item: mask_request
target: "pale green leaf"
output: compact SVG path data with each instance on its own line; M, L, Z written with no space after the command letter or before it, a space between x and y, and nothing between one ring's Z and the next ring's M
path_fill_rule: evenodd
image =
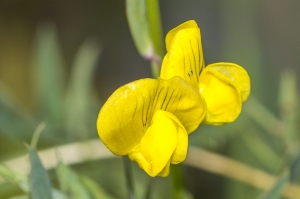
M65 165L60 162L56 170L59 183L61 189L65 196L69 198L76 199L99 199L97 198L106 199L113 199L113 197L111 196L105 191L95 182L91 179L87 177L79 175L73 170L66 165Z
M285 187L289 181L289 177L290 176L286 175L282 177L281 177L271 189L271 190L264 194L261 198L262 199L280 199L283 194L284 188L285 190Z
M78 52L74 62L73 68L71 72L70 82L68 86L66 101L65 105L66 109L66 128L71 136L76 136L80 138L87 138L83 137L89 132L93 132L91 128L92 125L94 131L94 120L97 116L98 110L95 110L96 101L94 97L93 81L95 76L95 70L97 66L97 62L100 56L101 50L100 46L98 42L94 40L87 40L81 47Z
M61 121L62 116L63 96L65 84L65 77L66 79L59 43L57 36L56 30L53 24L46 23L38 26L36 35L35 40L33 52L33 58L32 75L34 90L37 100L37 105L40 106L42 113L45 114L45 118L53 121L57 122Z
M56 189L52 189L52 191L53 199L67 199L67 198L60 190Z
M29 151L29 155L31 167L30 175L31 195L32 199L52 199L52 190L49 177L38 156L38 155L34 149L29 146L28 147Z
M291 172L290 170L291 176L290 174L291 178L290 180L291 182L296 184L300 182L300 152L295 158L295 159L292 164L291 167Z
M12 199L30 199L29 195L27 194L25 195L21 195L9 198Z
M52 191L53 199L67 199L60 191L56 189L52 189ZM30 199L30 196L27 194L23 195L21 195L12 197L9 199Z
M159 4L158 0L126 0L126 8L127 18L130 30L136 47L141 56L147 60L151 60L151 64L152 72L154 77L158 77L162 58L164 54L161 22L160 17Z
M7 137L15 140L20 139L25 140L29 138L34 130L35 122L34 120L28 112L23 109L17 101L16 96L13 95L5 85L0 82L0 133L6 136Z
M21 190L27 193L28 193L30 189L29 185L28 176L19 172L12 170L3 165L0 164L0 176L7 181L12 183L19 187Z
M81 176L81 181L82 183L86 188L94 199L100 198L103 199L112 199L115 198L111 196L102 188L95 182L89 178L84 176Z
M148 9L147 0L127 0L126 3L126 12L130 30L136 47L141 55L147 59L151 59L154 54L154 45L152 39L151 33L150 24L148 13Z
M82 184L81 185L80 179L76 173L68 167L67 166L62 164L60 162L56 169L57 176L60 187L60 188L63 193L67 198L78 199L91 199L91 198L88 192Z

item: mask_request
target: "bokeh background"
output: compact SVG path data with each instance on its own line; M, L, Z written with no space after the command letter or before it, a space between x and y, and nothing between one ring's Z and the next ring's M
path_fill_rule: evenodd
M72 1L40 0L1 0L0 6L0 162L26 152L23 142L30 142L33 132L39 123L45 121L48 125L39 140L38 149L97 137L95 126L96 117L101 105L117 87L134 80L151 76L150 64L139 56L130 34L126 17L125 0L80 0ZM240 117L236 122L220 127L202 126L190 136L190 144L199 147L219 153L277 176L282 174L283 168L290 168L297 159L299 138L299 118L297 89L300 59L300 1L294 0L251 0L247 1L229 0L225 1L215 0L206 1L202 0L160 0L160 6L164 36L170 29L187 20L192 19L196 20L201 30L204 55L206 64L223 61L235 62L243 66L248 72L251 78L252 91L250 100L244 104L244 109ZM228 199L257 198L264 192L249 185L195 168L184 166L185 182L188 190L197 198ZM71 166L78 172L91 177L116 198L125 198L125 187L122 167L118 158L79 164ZM154 190L157 198L171 198L169 179L157 178ZM149 178L135 165L135 175L138 181L148 182ZM87 76L80 76L84 71L84 65L91 65L90 61L97 66L92 68ZM280 123L272 123L273 115ZM137 185L139 192L143 192L142 185ZM54 172L49 171L55 182Z

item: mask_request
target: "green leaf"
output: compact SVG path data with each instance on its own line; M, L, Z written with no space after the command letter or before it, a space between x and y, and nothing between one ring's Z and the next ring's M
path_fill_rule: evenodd
M291 166L290 177L291 177L290 180L292 183L296 183L295 184L300 182L300 152L296 157Z
M298 152L300 148L299 145L300 145L299 138L298 112L299 108L297 86L297 80L295 72L289 70L285 70L281 75L279 89L279 101L281 117L284 124L284 140L287 147L287 151L289 155L293 158Z
M25 194L27 195L22 195L9 198L11 199L30 199L29 195Z
M93 198L98 199L96 198L107 199L113 199L113 197L108 194L104 189L99 186L99 185L89 178L84 176L81 176L81 181L82 183L86 188L89 192L92 197Z
M282 74L281 73L279 88L279 94L278 99L279 97L279 103L281 108L284 113L284 114L288 114L294 111L296 111L295 109L297 105L298 100L297 93L297 82L296 73L290 70L284 70Z
M270 191L269 191L262 196L261 199L280 199L282 195L285 188L285 187L289 181L289 177L288 175L284 175L284 176L280 178Z
M88 137L83 137L89 132L93 132L95 123L94 118L96 118L98 113L98 108L95 112L95 107L96 101L94 97L93 83L95 71L97 64L96 64L100 56L101 50L99 43L93 40L87 40L81 47L78 52L74 62L73 69L71 72L71 78L68 87L66 101L65 105L66 109L66 128L70 135L75 136L86 139Z
M275 142L275 139L271 139L274 137L268 137L266 138L261 135L261 133L258 133L257 130L251 127L248 127L247 132L244 132L241 136L241 142L245 144L245 148L246 146L252 154L263 167L269 171L273 173L277 173L282 170L285 164L285 159L280 156L276 152L276 148L273 146Z
M38 26L37 33L36 33L34 49L32 73L33 77L33 84L38 104L40 107L43 114L45 114L45 118L52 121L57 122L61 121L62 115L63 100L63 96L65 84L65 72L60 50L59 43L54 25L45 23Z
M56 189L52 189L52 194L54 199L67 199L67 197L65 197L65 196L61 191Z
M252 119L256 122L266 131L272 135L274 135L274 127L275 129L276 125L281 124L281 121L266 107L255 97L253 96L251 96L243 106L243 109L246 114Z
M31 195L32 199L52 199L52 190L48 174L42 164L36 152L32 147L28 146L30 162L31 166L30 178L31 190Z
M130 30L136 47L141 55L142 56L147 59L153 59L150 57L154 56L154 46L151 34L150 23L148 13L148 9L147 0L127 0L126 3L126 12Z
M61 163L60 162L56 170L57 176L59 182L60 188L65 195L66 196L69 198L76 199L80 199L84 198L85 199L89 199L91 198L88 192L82 184L81 185L80 179L76 173L65 165L64 165Z
M0 82L0 133L13 140L27 140L31 136L34 129L35 123L35 122L29 113L24 110L20 105L18 105L16 98L10 93L9 92L8 88ZM6 150L8 150L7 147Z
M74 171L72 169L65 165L60 162L56 170L57 176L59 182L60 188L65 195L69 198L76 199L99 199L97 198L106 199L112 199L112 197L107 194L103 189L92 180L87 177L79 175Z
M26 193L29 193L30 189L28 181L28 176L19 172L12 170L3 165L0 164L0 176L7 181L11 183L16 185L17 186L23 191Z
M52 194L54 199L67 199L60 191L56 189L52 189ZM12 197L9 198L11 199L30 199L30 196L27 194L23 194L25 195L20 195Z
M152 40L154 47L154 51L157 56L159 56L160 60L164 55L164 44L162 36L163 35L162 30L161 19L160 14L159 1L157 0L147 0L148 13L149 19L150 28L152 39Z
M159 4L157 0L126 0L126 8L127 18L130 30L136 47L141 56L147 60L151 61L152 72L154 77L159 77L159 70L161 63L162 58L164 54L161 22L160 17Z

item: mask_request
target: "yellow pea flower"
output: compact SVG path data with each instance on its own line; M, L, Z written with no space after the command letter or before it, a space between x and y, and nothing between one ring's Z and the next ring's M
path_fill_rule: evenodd
M97 123L97 130L100 138L112 153L122 156L127 155L151 176L168 176L170 164L177 164L185 160L188 146L188 135L196 129L201 122L219 125L235 120L241 110L241 103L247 99L250 92L250 80L246 71L241 67L232 63L215 63L205 67L203 58L200 31L195 21L190 20L180 25L169 32L166 38L166 47L168 52L164 58L159 79L146 78L129 83L117 89L108 99L99 112Z
M246 71L240 66L236 64L223 62L211 64L205 67L202 48L200 30L194 20L190 20L176 27L169 32L166 37L166 43L167 53L163 60L160 76L163 79L169 79L175 76L178 76L182 78L193 87L198 90L205 100L207 105L207 113L203 122L207 124L220 125L225 123L234 121L237 118L241 111L243 101L247 100L250 93L250 79Z
M157 79L143 79L132 82L118 88L108 99L101 109L98 116L97 123L97 130L101 139L111 152L119 156L127 155L151 176L167 176L169 173L169 168L170 164L177 164L185 160L188 146L188 134L195 130L202 121L206 113L206 105L204 100L197 90L191 86L180 77L173 77L169 80Z

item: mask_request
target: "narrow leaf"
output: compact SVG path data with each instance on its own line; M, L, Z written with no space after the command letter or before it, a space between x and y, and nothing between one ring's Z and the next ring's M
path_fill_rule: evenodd
M73 199L99 199L97 198L106 199L113 199L113 197L111 196L95 182L91 179L85 176L78 175L77 173L66 165L65 165L60 162L58 166L56 171L61 190L65 195L66 196Z
M26 175L21 173L10 169L5 166L0 164L0 176L7 181L12 183L19 187L20 189L26 193L28 193L30 188L29 189L28 176Z
M290 181L293 183L299 183L300 181L300 152L296 157L292 165L291 164L291 169L290 173L291 173L290 177Z
M30 198L29 195L25 194L27 195L22 195L9 198L11 199L29 199Z
M154 46L154 50L156 55L161 58L164 56L164 48L163 35L161 21L160 13L159 2L158 0L147 0L148 13L149 19L150 28L152 39L152 41Z
M106 191L99 186L99 185L89 178L84 176L81 176L81 181L82 183L86 188L89 192L92 197L92 198L97 199L97 198L106 199L113 199L113 197L109 195Z
M281 177L273 187L273 188L262 196L261 199L280 199L283 194L284 190L286 186L289 181L289 177L290 176L286 175L282 177Z
M150 23L148 13L148 9L147 0L127 0L126 3L126 12L130 30L135 44L138 51L141 55L142 56L147 59L152 59L154 55L154 46L151 34Z
M160 17L159 3L158 0L126 0L126 8L127 18L130 30L136 47L141 56L147 60L151 60L151 64L152 72L154 77L158 77L162 58L164 55L163 43L162 34L162 29Z
M56 189L52 189L52 194L54 199L68 199L60 190Z
M289 155L293 155L294 151L298 150L300 142L299 144L298 133L299 135L298 110L299 110L297 82L296 73L290 70L285 70L281 75L279 89L279 98L278 96L279 101L281 117L285 125L284 128L284 139L286 143L285 143L288 148L287 151L291 154Z
M101 50L99 43L93 40L86 40L81 47L78 52L74 61L73 69L71 72L71 77L70 82L68 86L66 102L65 106L66 108L66 128L70 135L79 137L83 139L88 137L83 137L89 132L93 132L94 128L93 129L89 128L94 125L94 118L96 118L98 113L94 109L96 101L94 97L93 83L95 71L97 64L96 64L100 56ZM92 121L93 123L89 123Z
M91 199L91 198L88 192L82 185L79 178L75 172L65 165L64 165L61 163L60 162L56 170L57 176L59 182L60 188L66 197L67 196L68 198L77 199Z
M42 113L45 114L45 118L56 122L61 121L62 114L63 98L63 93L65 77L65 72L58 40L55 27L51 24L44 23L38 26L37 33L36 33L34 49L33 58L33 62L32 75L34 90L37 98L38 104L42 110Z
M34 129L35 123L33 119L30 114L21 107L17 102L16 97L11 94L6 86L0 82L0 134L2 134L7 137L13 140L26 140L31 136L32 132ZM10 150L8 149L6 148L6 150Z
M30 178L31 190L31 195L32 199L52 199L52 190L48 174L42 164L36 152L32 147L28 146L30 162L31 166Z
M280 171L283 167L285 165L285 161L277 154L274 145L275 141L272 137L267 139L251 127L249 127L246 132L245 132L241 135L242 139L241 142L245 144L245 145L260 164L266 168L268 168L268 171L271 171L275 173ZM277 163L275 164L269 164L271 163Z

